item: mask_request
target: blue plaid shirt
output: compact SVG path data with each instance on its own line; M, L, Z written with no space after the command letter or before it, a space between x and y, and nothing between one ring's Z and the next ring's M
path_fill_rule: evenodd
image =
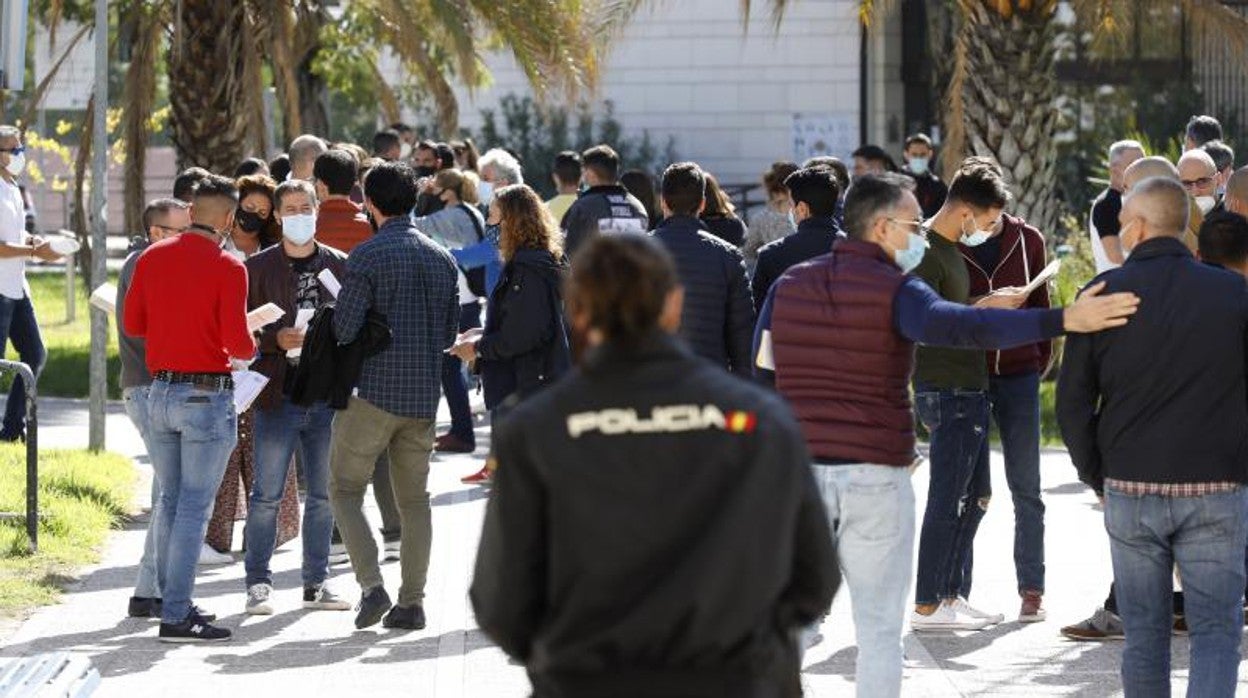
M379 408L401 417L434 420L440 396L443 351L452 345L457 334L459 307L456 264L449 253L415 228L405 214L385 221L375 236L359 244L348 257L346 278L339 296L334 317L335 334L342 344L355 340L371 308L385 316L394 337L389 348L365 361L358 386L358 396Z

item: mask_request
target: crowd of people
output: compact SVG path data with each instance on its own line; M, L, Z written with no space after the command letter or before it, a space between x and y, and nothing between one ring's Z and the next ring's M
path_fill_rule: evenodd
M938 177L933 140L921 133L906 139L902 169L880 146L860 147L848 164L831 157L773 163L761 177L768 202L745 220L712 175L692 161L669 165L658 179L624 167L609 144L555 156L549 202L526 183L518 156L502 147L479 154L471 141L420 141L402 124L376 134L371 150L304 134L275 160L246 159L230 176L189 167L144 213L144 231L121 272L117 304L126 408L153 457L152 518L129 615L158 618L163 642L222 641L232 634L193 602L196 567L231 549L234 521L245 518L245 612L269 615L281 607L269 562L277 545L302 537L302 607L346 612L354 604L328 584L331 565L349 561L360 591L354 626L420 629L432 534L427 480L433 452L476 453L480 440L469 391L479 381L491 426L490 451L463 482L492 485L471 595L481 629L528 668L536 694L797 695L801 655L842 581L849 587L856 631L858 696L900 695L903 631L979 631L1005 621L1005 614L971 605L975 535L992 498L989 430L996 423L1012 502L1018 622L1045 621L1044 505L1040 489L1040 393L1055 338L1068 334L1058 389L1058 418L1079 475L1104 503L1116 582L1103 608L1061 632L1075 640L1125 639L1123 679L1129 695L1168 695L1170 632L1192 634L1192 695L1235 694L1248 544L1248 388L1244 385L1248 314L1248 168L1239 170L1214 118L1189 122L1185 155L1174 164L1127 140L1109 147L1110 183L1088 217L1098 275L1067 308L1054 308L1041 274L1049 261L1046 234L1012 213L1009 183L993 159L971 156ZM53 257L43 241L15 231L14 203L0 210L0 258ZM21 133L0 126L0 193L16 190ZM927 432L928 498L918 523L913 485L919 431ZM21 353L29 299L0 287L0 310L14 306L9 333ZM268 379L254 405L239 411L233 393L239 370ZM398 558L403 582L392 601L379 564ZM362 504L370 484L383 520L374 532ZM249 325L249 312L275 305L278 319ZM445 397L450 429L437 434L437 410Z

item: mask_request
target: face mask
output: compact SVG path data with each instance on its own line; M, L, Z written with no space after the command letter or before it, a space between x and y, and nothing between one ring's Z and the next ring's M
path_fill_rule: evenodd
M1202 214L1207 214L1216 206L1217 200L1212 196L1199 196L1194 199Z
M787 216L788 223L790 227L796 229L797 225L794 215L793 211L790 211Z
M895 250L894 255L895 262L904 274L908 274L919 265L924 257L929 244L923 236L916 233L911 232L907 234L908 240L908 245L905 249Z
M419 166L414 168L415 172L418 177L426 177L431 176L436 173L435 168L426 166Z
M11 175L15 177L19 176L24 170L26 163L26 157L24 153L18 153L11 156L9 163L5 167L6 171Z
M485 181L481 181L478 186L479 198L483 205L488 205L492 199L493 193L493 184Z
M406 142L401 143L400 156L400 160L406 160L410 157L412 150L412 146Z
M969 247L974 247L982 244L988 240L992 235L992 231L976 230L969 233L965 231L965 223L961 236L961 243Z
M315 232L316 216L312 214L300 214L282 217L282 229L284 238L298 246L308 243L314 236Z
M914 157L909 160L909 167L912 173L918 175L923 175L927 173L929 168L929 158L925 157Z
M244 210L240 208L236 211L235 218L237 225L241 231L251 234L259 233L266 220L254 212Z

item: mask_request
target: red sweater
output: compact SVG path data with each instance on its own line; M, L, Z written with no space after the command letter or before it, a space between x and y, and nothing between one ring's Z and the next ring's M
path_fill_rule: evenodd
M126 334L146 339L146 363L151 374L163 370L191 373L225 373L230 370L229 357L251 358L256 352L255 342L246 325L248 281L244 264L203 236L189 231L152 245L139 257L131 284L125 300L124 323Z
M373 230L361 206L348 200L338 199L329 199L321 203L318 213L315 233L317 241L325 245L349 254L357 245L373 236Z

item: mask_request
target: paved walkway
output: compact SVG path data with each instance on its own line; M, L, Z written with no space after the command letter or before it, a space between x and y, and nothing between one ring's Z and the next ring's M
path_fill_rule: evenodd
M430 481L435 536L426 602L430 625L422 632L356 631L352 624L353 613L306 612L299 608L298 542L289 543L274 556L277 614L270 617L245 617L241 554L232 565L201 568L196 601L222 616L223 624L237 631L233 643L200 647L160 645L154 621L127 619L124 614L143 540L143 520L113 535L102 563L66 596L63 604L39 611L5 642L0 657L63 649L88 655L104 677L98 696L233 695L349 696L413 694L431 698L503 698L527 696L528 684L522 668L512 664L476 628L466 596L484 505L485 491L460 485L457 478L479 467L478 457L435 457ZM906 696L1076 696L1082 698L1119 695L1117 675L1121 644L1075 644L1059 638L1058 626L1084 617L1103 597L1109 581L1108 547L1094 499L1076 480L1064 453L1045 453L1042 466L1048 515L1049 622L1025 626L1012 621L982 633L907 636ZM1014 616L1017 611L1011 555L1012 513L998 454L993 460L998 496L982 525L978 537L975 604ZM823 640L808 653L804 681L810 696L825 697L853 695L854 646L847 594L841 593L823 627ZM85 446L85 405L69 401L48 401L43 408L42 443L46 446ZM117 408L109 418L110 448L139 457L139 471L150 478L141 443ZM1187 666L1187 640L1174 640L1176 689L1182 686ZM347 567L334 567L332 583L352 598L359 592ZM398 564L385 565L388 587L398 588ZM920 507L926 491L926 470L916 476ZM1248 671L1241 670L1241 690L1248 696Z

